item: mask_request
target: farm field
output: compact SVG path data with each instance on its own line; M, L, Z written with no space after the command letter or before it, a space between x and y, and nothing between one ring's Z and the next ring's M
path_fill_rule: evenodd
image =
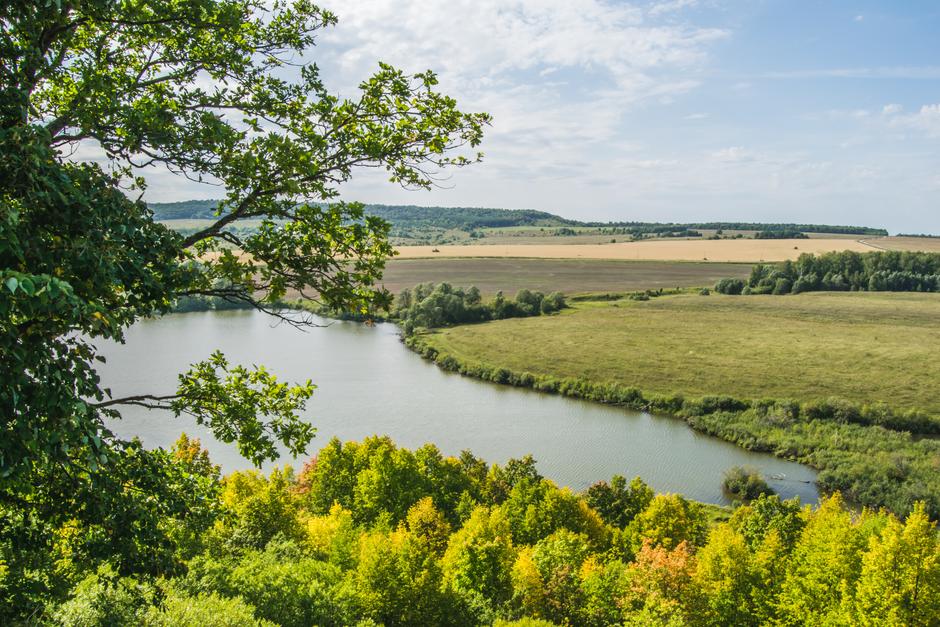
M580 303L559 315L510 320L444 329L425 336L427 344L462 361L556 377L574 377L599 382L615 382L652 393L678 393L691 397L720 393L740 398L791 398L803 401L836 396L859 403L881 401L896 409L918 408L940 415L940 396L935 389L940 370L940 318L936 315L940 302L940 294L890 293L818 293L781 297L744 297L684 295L662 297L643 302L625 300L612 303Z
M510 295L523 288L545 292L560 291L569 294L585 292L627 291L709 285L724 277L747 277L751 267L747 264L645 261L556 259L442 258L436 259L392 259L387 264L383 281L386 288L395 293L423 282L448 282L456 286L477 286L484 295L492 295L501 290Z
M485 257L570 259L651 260L668 261L771 262L797 258L800 254L850 250L861 252L871 252L878 249L855 240L843 238L815 238L811 239L776 240L729 239L725 240L660 240L599 244L526 244L492 245L480 244L468 245L400 246L397 250L401 259L435 257Z
M909 251L940 252L940 237L883 237L881 238L863 238L861 241L871 246L885 250Z

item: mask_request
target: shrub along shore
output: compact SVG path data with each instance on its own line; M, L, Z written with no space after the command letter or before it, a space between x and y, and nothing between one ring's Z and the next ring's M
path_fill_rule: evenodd
M920 411L897 412L882 404L860 405L837 399L801 403L793 400L773 399L752 400L721 396L686 398L681 395L650 394L629 386L596 382L578 378L558 378L461 360L436 348L429 340L434 334L420 331L405 338L404 345L444 369L483 380L681 418L694 429L729 441L749 450L764 452L809 465L819 471L818 486L824 492L840 491L849 499L859 505L877 508L883 507L900 514L910 510L916 501L924 501L931 518L940 517L940 467L935 463L940 457L940 441L934 438L940 431L940 419Z

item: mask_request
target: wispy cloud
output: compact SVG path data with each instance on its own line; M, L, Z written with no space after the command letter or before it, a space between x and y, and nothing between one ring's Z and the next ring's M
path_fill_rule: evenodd
M897 128L905 128L922 132L927 136L933 138L940 137L940 104L929 104L921 107L917 112L909 114L901 114L901 108L891 111L890 126Z
M754 154L750 151L741 146L732 146L712 152L709 155L713 160L724 163L749 163L757 160Z
M762 78L779 79L852 78L857 79L901 79L924 80L940 80L940 66L906 66L904 67L873 67L814 69L768 72L761 75Z
M658 2L654 3L649 9L648 11L650 15L655 17L670 13L678 12L684 9L693 7L699 4L699 0L667 0L669 1Z

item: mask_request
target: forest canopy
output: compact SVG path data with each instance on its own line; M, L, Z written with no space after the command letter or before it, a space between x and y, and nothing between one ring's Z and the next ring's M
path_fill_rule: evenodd
M930 625L940 620L940 544L935 527L918 505L903 520L880 511L850 512L837 494L824 500L817 510L764 494L729 515L675 495L657 494L643 482L616 476L576 494L543 478L531 456L491 465L467 451L450 458L429 444L412 451L400 448L387 438L372 437L358 443L333 440L297 474L286 467L268 475L240 471L221 479L196 442L183 438L177 450L213 487L219 513L213 524L193 529L178 557L186 564L186 573L154 583L102 569L85 576L52 616L65 625L114 624L174 625L198 616L202 624L275 624L288 626L372 624L397 625L672 625L859 624Z

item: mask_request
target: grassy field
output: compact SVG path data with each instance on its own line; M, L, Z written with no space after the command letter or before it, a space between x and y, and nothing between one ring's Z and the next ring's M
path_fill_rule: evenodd
M493 258L445 259L395 259L388 262L383 283L393 294L422 282L449 282L456 286L476 286L487 296L501 290L510 295L523 288L548 292L557 290L569 294L584 292L614 292L709 285L724 277L746 277L750 271L750 264L696 263L680 262L543 259L503 259Z
M576 377L593 381L616 382L654 393L679 393L692 397L721 393L740 398L792 398L802 401L836 396L859 403L881 401L896 409L919 408L940 415L940 395L935 384L940 376L940 294L888 293L814 293L780 297L741 297L684 295L663 297L644 302L582 303L560 315L504 321L445 329L426 337L428 344L463 361L557 377Z

